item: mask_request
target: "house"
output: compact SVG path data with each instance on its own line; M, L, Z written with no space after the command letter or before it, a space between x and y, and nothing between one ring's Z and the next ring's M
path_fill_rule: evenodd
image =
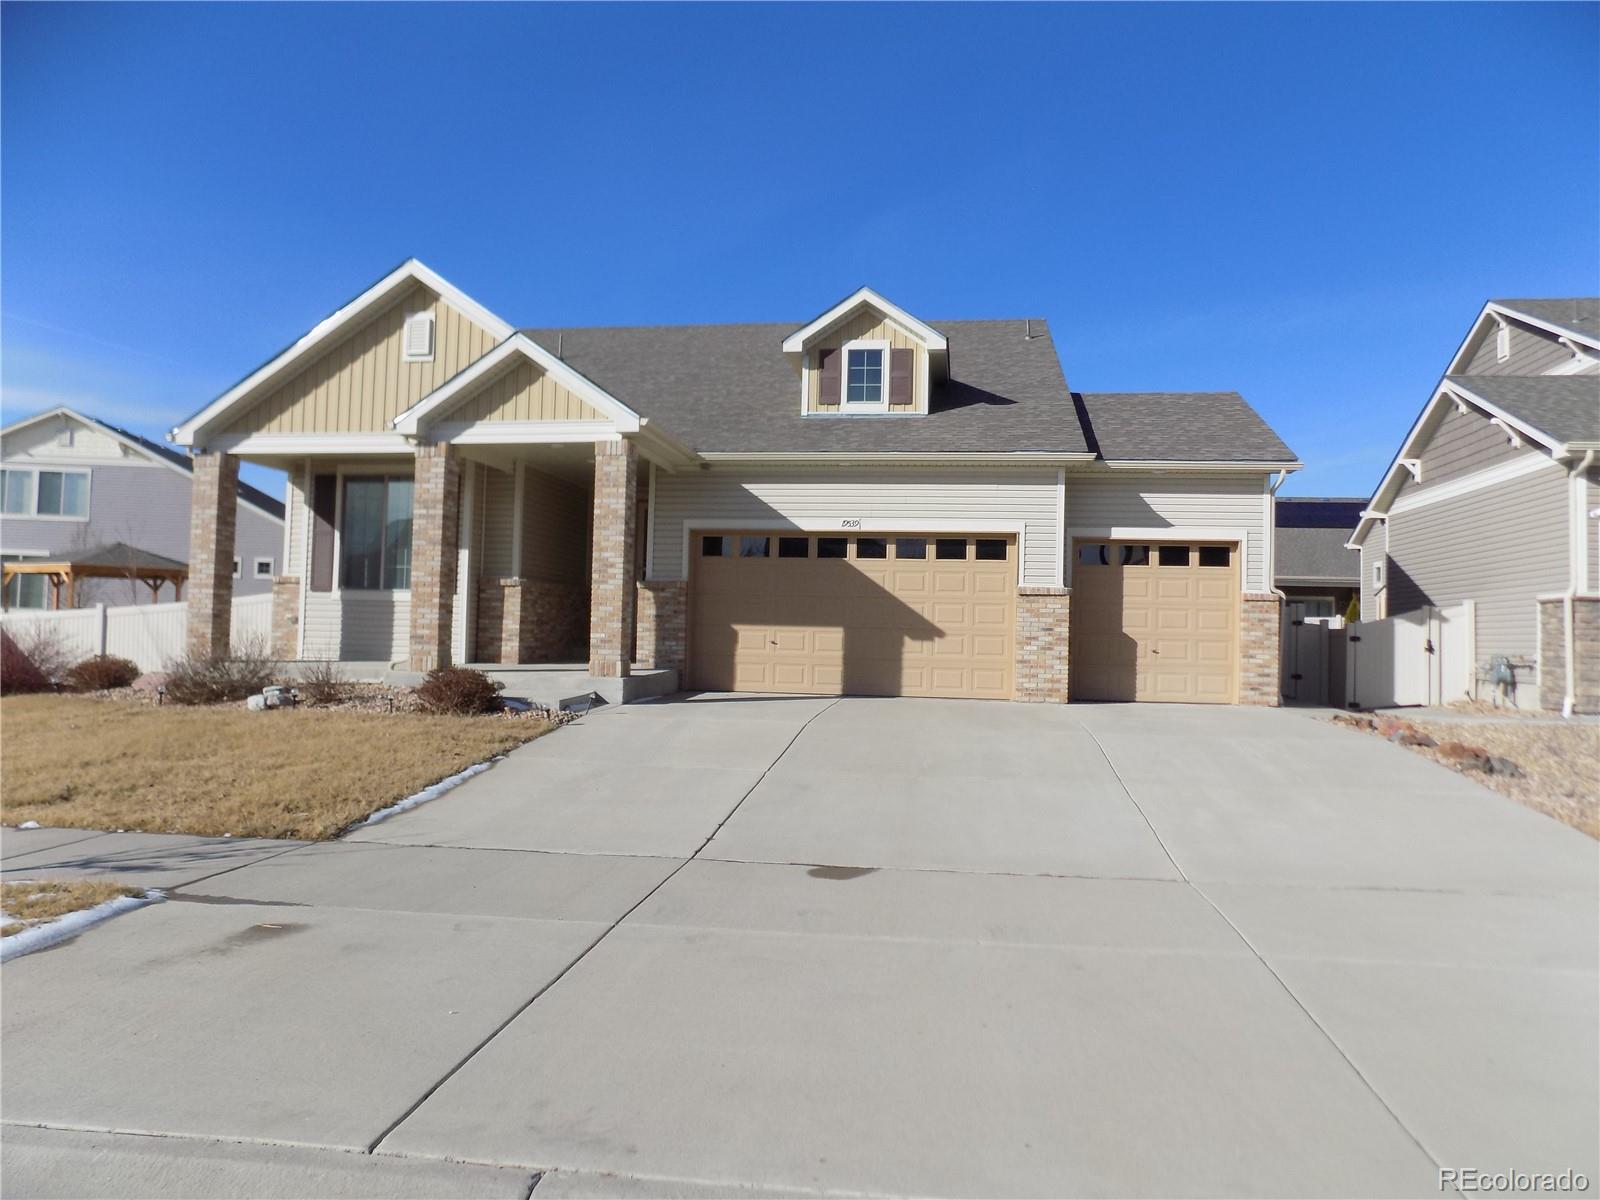
M1094 395L1069 389L1048 324L1038 319L926 321L864 287L805 323L519 330L413 259L388 274L172 432L195 456L198 483L192 530L189 637L196 653L226 644L232 577L210 567L234 555L228 521L241 459L289 473L286 566L274 585L274 639L284 659L335 659L422 671L447 663L583 662L601 694L625 699L648 671L700 689L1062 700L1072 697L1276 704L1279 602L1272 590L1272 498L1296 457L1236 393Z
M1347 546L1350 533L1366 506L1364 499L1333 498L1278 497L1275 507L1275 584L1290 605L1299 605L1302 617L1316 619L1343 616L1360 589L1360 554Z
M1474 600L1478 678L1490 679L1496 659L1510 664L1519 705L1567 712L1600 710L1600 547L1596 539L1600 501L1600 298L1490 300L1479 314L1361 515L1350 543L1361 555L1361 609L1363 621Z
M191 459L173 449L62 406L0 428L0 558L8 562L54 562L69 558L109 570L112 576L78 580L72 603L118 605L177 598L174 594L156 595L140 581L182 571L188 550L193 473ZM237 489L234 548L229 555L233 588L240 595L268 591L283 559L284 504L243 483ZM57 599L43 574L13 576L6 588L5 607L44 608Z

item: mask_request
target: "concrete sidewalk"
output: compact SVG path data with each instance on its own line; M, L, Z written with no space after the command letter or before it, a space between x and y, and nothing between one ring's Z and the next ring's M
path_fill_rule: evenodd
M1435 1195L1442 1165L1583 1171L1596 1181L1600 870L1593 841L1403 750L1289 711L706 697L607 712L531 744L446 797L333 845L143 845L118 838L4 835L5 868L164 872L173 899L5 967L6 1194L269 1194L271 1162L324 1195L435 1186L437 1193L497 1195L542 1173L533 1195Z

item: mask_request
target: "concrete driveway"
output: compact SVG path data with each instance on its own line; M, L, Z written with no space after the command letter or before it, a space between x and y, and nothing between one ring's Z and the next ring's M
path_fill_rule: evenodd
M334 845L169 849L215 868L173 887L172 900L5 967L3 1120L7 1195L319 1194L527 1195L603 1195L918 1194L941 1195L1438 1195L1439 1168L1584 1172L1594 1192L1600 1100L1596 843L1402 749L1291 711L706 696L599 713L525 748L448 796ZM19 852L8 832L6 874L106 870L131 854L149 872L158 853L42 831Z

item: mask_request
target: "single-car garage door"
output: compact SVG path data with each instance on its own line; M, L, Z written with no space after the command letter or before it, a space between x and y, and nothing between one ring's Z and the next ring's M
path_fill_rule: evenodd
M693 538L689 634L690 686L711 690L1010 699L1014 684L1013 639L1018 550L1014 537L911 533L843 536L731 532L698 534Z
M1069 687L1072 699L1234 703L1237 695L1239 568L1235 545L1080 541L1074 544L1070 632Z

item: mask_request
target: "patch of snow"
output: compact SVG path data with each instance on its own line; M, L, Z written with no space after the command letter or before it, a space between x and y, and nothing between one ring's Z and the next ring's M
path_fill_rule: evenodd
M144 896L122 896L87 909L69 913L55 920L34 926L0 941L0 962L5 962L17 957L58 944L122 913L165 899L165 893L157 889L147 889Z
M505 755L498 755L488 761L475 764L387 807L374 812L353 828L360 828L376 824L400 813L437 798L475 775L487 770L503 759Z
M41 827L38 821L30 820L17 825L17 829L22 830L37 829Z

